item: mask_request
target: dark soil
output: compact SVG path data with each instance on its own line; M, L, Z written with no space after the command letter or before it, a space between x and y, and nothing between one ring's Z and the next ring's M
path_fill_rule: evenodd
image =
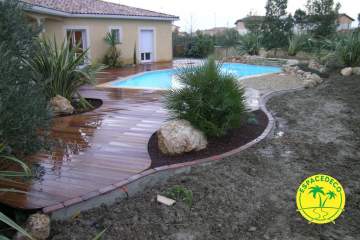
M247 150L214 164L202 167L195 167L190 174L173 177L164 185L148 189L143 193L108 207L102 207L82 213L79 217L65 222L55 222L52 226L52 239L90 239L103 229L108 228L103 239L145 240L150 239L169 240L214 240L221 239L248 240L252 239L291 240L360 240L360 78L355 76L346 78L336 75L332 76L319 87L273 98L268 105L275 114L277 125L275 132L262 142ZM336 224L316 225L307 223L296 210L296 191L299 185L305 178L318 173L328 174L338 179L344 187L347 195L346 210L337 220ZM180 202L172 207L161 205L155 202L156 194L164 192L173 185L180 185L193 191L193 204L191 208ZM284 131L283 137L278 137L277 131Z
M208 145L206 149L199 151L190 152L182 155L175 156L171 156L162 154L158 147L158 139L155 132L152 136L149 141L148 148L149 154L151 158L152 162L151 168L179 163L188 162L222 154L228 152L232 150L240 147L250 142L262 134L266 127L268 123L268 119L265 113L261 111L254 111L253 116L256 120L256 124L250 123L244 123L240 128L236 129L232 129L226 136L219 138L212 138L208 139Z
M73 114L62 114L57 117L61 117L75 115L80 114L92 111L102 106L103 102L101 99L86 98L87 101L91 104L92 108L87 108L85 109L81 107L78 101L72 101L71 104L74 108L75 110Z

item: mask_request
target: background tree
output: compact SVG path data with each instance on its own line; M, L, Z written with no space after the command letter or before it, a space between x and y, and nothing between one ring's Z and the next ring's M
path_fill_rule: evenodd
M307 15L306 12L300 9L298 9L295 11L294 18L294 24L296 25L297 29L299 32L303 32L307 30L308 23L307 19Z
M287 0L268 0L266 7L266 15L262 26L263 42L264 47L268 49L268 50L286 47L288 44L288 39L292 34L293 20L291 15L287 16Z
M199 31L196 34L196 36L190 37L190 41L188 45L186 47L186 54L185 52L186 57L200 58L204 58L210 55L214 52L214 44L213 39L211 36L203 34Z
M41 142L38 134L40 129L45 129L49 121L49 117L48 104L44 93L42 84L31 80L30 75L30 69L24 62L33 57L37 47L34 41L38 37L39 30L34 30L34 26L28 24L19 5L18 1L10 0L0 1L0 73L0 143L4 143L14 153L18 155L32 153L41 147Z
M234 48L239 44L240 35L237 30L233 29L226 29L223 33L217 36L217 44L224 47L226 50L226 56L228 56L228 53L229 49Z
M337 19L341 6L339 2L335 4L334 0L308 0L306 7L307 11L308 19L310 26L310 31L315 38L324 38L330 37L336 33L337 23Z
M360 28L360 12L358 15L358 25Z
M251 33L255 33L259 34L261 32L262 26L264 19L264 17L262 16L257 16L252 14L254 13L250 12L246 18L245 17L244 22L246 29L248 29Z

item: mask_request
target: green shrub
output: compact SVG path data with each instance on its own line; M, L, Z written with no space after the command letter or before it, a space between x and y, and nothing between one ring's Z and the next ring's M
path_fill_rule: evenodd
M233 29L227 29L221 34L219 34L216 36L217 40L217 44L218 44L226 49L226 56L228 56L228 53L229 49L237 47L239 43L240 35L237 30Z
M185 52L186 57L197 58L205 58L207 57L214 52L214 44L213 40L210 36L206 35L204 35L201 33L197 33L196 37L191 38L191 40L187 47L186 54Z
M87 55L88 49L79 54L76 47L70 48L70 41L64 41L59 47L54 39L53 41L46 39L42 39L39 45L40 45L36 55L27 63L32 69L32 76L35 81L45 84L45 88L48 99L60 95L72 101L74 97L81 97L78 91L81 86L88 84L95 84L96 80L96 74L103 69L103 65L96 64L94 65L87 65L80 68L80 66L87 62Z
M104 40L109 46L109 48L104 58L104 64L112 68L120 67L121 65L120 58L121 54L119 50L117 49L117 45L119 45L118 39L117 39L115 34L112 32L108 32Z
M192 191L185 188L186 187L178 186L174 186L169 189L165 192L166 197L179 201L183 201L190 209L193 203L193 195Z
M36 47L34 40L38 36L38 31L34 31L32 26L28 25L21 9L16 1L0 1L0 86L0 140L11 148L13 153L18 155L34 153L40 149L43 143L38 134L39 130L45 130L49 123L50 119L47 100L44 93L42 84L31 80L30 68L23 62L33 57Z
M221 64L216 63L213 58L210 58L199 66L189 66L181 68L177 70L177 77L184 87L180 89L174 89L169 91L165 98L165 104L170 113L172 118L188 120L192 125L202 131L209 137L219 137L225 135L231 129L239 127L246 111L244 100L244 90L239 85L236 78L232 75L221 71Z
M304 49L307 44L307 36L303 35L293 35L293 36L289 38L289 42L288 53L289 56L296 56L296 54Z
M254 33L250 32L250 33L244 35L240 37L238 49L241 54L258 55L261 48L261 37L258 33Z

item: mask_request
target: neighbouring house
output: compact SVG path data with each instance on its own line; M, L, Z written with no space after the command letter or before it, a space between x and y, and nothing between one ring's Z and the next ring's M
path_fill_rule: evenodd
M201 31L203 34L213 36L218 35L223 33L228 29L230 28L224 27L216 27L214 28L213 28L205 30L201 30Z
M240 19L235 22L236 27L235 28L239 33L240 35L244 35L248 33L249 31L249 25L251 24L255 25L255 24L259 25L263 22L265 17L263 16L258 16L252 15L244 18Z
M337 31L348 31L352 29L352 25L355 20L356 19L351 18L349 15L345 14L339 14L337 21L338 26L337 27Z
M176 16L142 9L99 0L22 0L28 19L43 28L42 36L43 35L49 38L55 38L59 43L69 38L72 44L79 46L80 51L89 48L88 57L92 62L101 62L106 53L108 47L104 39L108 32L112 32L116 35L119 42L118 48L121 52L121 58L124 64L133 63L134 53L136 54L138 63L159 62L172 61L172 30L173 22L180 19Z
M240 19L235 22L236 28L238 30L239 34L243 35L249 32L249 27L247 27L251 24L260 24L264 21L265 17L263 16L247 16L247 17ZM352 24L355 20L346 14L342 13L344 14L339 14L337 21L338 26L337 27L337 31L347 31L352 29ZM294 32L297 33L303 32L299 26L294 26ZM307 29L311 28L309 25Z

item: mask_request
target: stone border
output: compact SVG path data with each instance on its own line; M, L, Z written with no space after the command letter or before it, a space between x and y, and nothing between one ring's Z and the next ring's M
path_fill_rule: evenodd
M273 130L275 124L275 120L272 114L266 107L267 102L273 97L288 93L299 91L304 89L304 87L300 87L294 89L277 91L268 93L262 96L260 100L260 108L267 116L269 120L266 128L260 136L252 141L238 148L222 154L189 162L163 166L147 170L141 173L132 176L126 180L114 184L78 197L74 198L63 203L41 209L43 213L48 214L55 220L67 220L80 212L101 206L102 204L109 205L113 204L119 200L126 199L145 190L147 188L166 182L171 177L185 173L190 173L193 166L203 166L210 165L225 158L241 152L251 147L265 139Z

